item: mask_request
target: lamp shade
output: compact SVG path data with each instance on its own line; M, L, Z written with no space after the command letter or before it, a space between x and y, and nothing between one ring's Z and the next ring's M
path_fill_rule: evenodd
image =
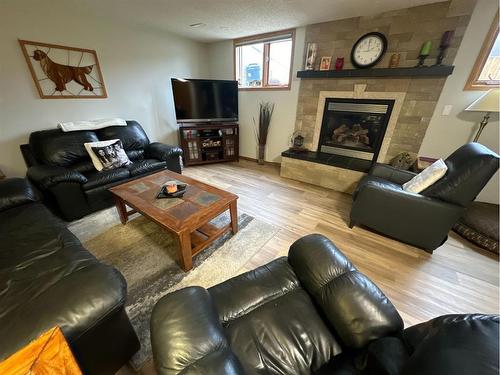
M494 112L500 112L500 89L492 89L487 92L480 97L468 106L465 110L468 111Z

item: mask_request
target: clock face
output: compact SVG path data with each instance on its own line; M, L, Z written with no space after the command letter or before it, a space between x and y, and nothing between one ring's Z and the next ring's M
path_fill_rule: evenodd
M373 66L381 59L385 52L387 47L387 41L384 35L380 33L372 32L374 33L369 33L361 37L354 45L351 54L351 60L354 66L360 68L365 68Z

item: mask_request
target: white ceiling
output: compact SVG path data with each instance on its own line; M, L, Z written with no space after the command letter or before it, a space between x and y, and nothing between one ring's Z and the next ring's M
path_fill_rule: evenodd
M97 15L116 18L123 22L134 23L144 27L172 32L193 39L206 42L240 37L327 21L365 15L372 15L386 11L438 2L444 0L86 0L73 3ZM206 25L202 27L193 28L188 25L201 22Z

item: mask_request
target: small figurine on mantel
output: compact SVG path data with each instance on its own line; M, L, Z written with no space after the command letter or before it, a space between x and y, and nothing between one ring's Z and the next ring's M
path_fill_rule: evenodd
M309 150L308 149L304 147L304 139L305 139L302 135L300 130L296 130L293 134L291 138L291 146L289 150L295 152L306 152Z

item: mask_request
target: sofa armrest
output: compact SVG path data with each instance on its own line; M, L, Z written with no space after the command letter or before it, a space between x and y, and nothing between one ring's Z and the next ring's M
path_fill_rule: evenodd
M23 178L8 178L0 181L0 211L24 204L38 201L38 195L29 181Z
M208 291L201 287L189 287L169 294L161 299L154 308L151 320L151 339L155 366L159 375L174 374L226 374L236 375L244 373L238 360L231 350Z
M367 183L359 192L353 205L351 213L351 221L368 224L363 220L358 220L358 216L376 216L380 222L389 221L393 223L398 220L405 220L399 227L403 226L407 228L411 231L419 227L431 227L440 228L444 226L450 228L457 221L462 214L464 209L463 207L437 199L424 196L416 193L408 192L402 189L395 189L390 186L382 185L375 183ZM380 211L385 214L380 216Z
M395 307L377 286L357 269L337 247L327 238L318 234L312 234L297 240L290 248L288 258L300 281L322 310L345 345L352 348L362 348L371 341L385 336L399 332L403 329L403 322Z
M389 165L385 164L376 163L371 169L369 173L371 175L379 177L401 185L411 180L416 174L416 173L395 168Z
M27 175L32 181L43 189L47 189L59 183L65 182L72 183L76 183L83 184L87 182L87 179L84 175L77 171L61 167L41 165L28 167Z
M350 217L351 225L360 224L365 225L388 236L398 239L431 252L442 244L446 239L448 232L464 212L463 207L419 194L408 192L390 185L381 185L375 181L366 183L358 193L352 207Z
M152 157L162 161L166 161L170 158L176 158L182 155L182 149L176 146L169 145L157 142L154 142L149 144L146 148L146 156Z
M156 142L149 144L145 149L145 153L146 157L150 157L156 159L167 162L167 167L168 169L177 173L182 173L182 164L181 157L183 152L182 149L176 146L168 145Z

